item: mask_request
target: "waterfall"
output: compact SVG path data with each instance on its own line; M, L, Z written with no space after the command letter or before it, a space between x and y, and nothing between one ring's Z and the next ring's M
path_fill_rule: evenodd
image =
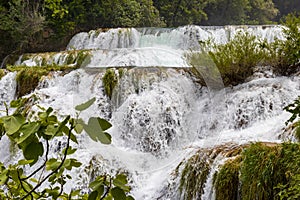
M10 101L14 100L16 92L16 80L15 82L16 73L10 72L0 79L0 110L5 110L5 102L8 106L10 102ZM1 112L0 117L2 114Z
M224 44L231 40L238 32L247 32L269 42L273 42L276 38L282 40L284 37L281 26L274 25L272 26L234 26L216 27L194 26L185 26L177 28L128 28L106 29L93 30L89 32L82 32L75 35L70 41L65 52L29 54L24 55L19 58L15 65L37 66L49 65L53 64L60 65L69 65L81 67L97 68L114 67L154 67L158 66L163 67L190 67L186 60L186 53L193 51L197 51L202 48L198 41L203 42L209 41L218 44Z
M40 66L43 62L48 64L57 63L63 65L69 60L69 65L75 65L80 61L75 57L82 52L88 56L88 62L76 69L68 73L55 72L43 77L38 86L32 93L38 97L37 104L44 107L52 107L60 115L68 114L75 116L75 106L93 97L97 98L96 102L82 114L84 121L95 115L109 120L113 126L108 131L112 136L112 144L108 146L93 141L84 134L80 136L78 150L74 156L84 165L71 172L75 179L64 188L68 191L78 187L84 192L88 191L88 184L93 178L91 174L110 173L121 171L127 172L132 188L132 193L135 198L148 200L157 199L185 199L184 193L180 193L180 180L185 167L191 158L195 158L198 163L202 163L205 173L201 185L202 192L195 192L195 199L209 200L214 197L213 177L219 166L228 159L224 154L234 150L250 142L260 141L269 142L281 142L278 136L282 131L289 116L282 109L300 94L300 77L277 77L269 71L264 74L255 74L245 83L235 86L215 90L201 85L189 66L184 55L187 51L200 49L198 41L213 40L220 44L227 43L238 31L246 31L270 42L276 38L284 39L280 26L237 26L215 27L186 26L172 29L150 28L124 28L92 31L75 35L64 52L38 54L20 57L15 65ZM0 110L4 108L4 104L14 99L16 90L16 73L9 72L0 81ZM106 67L110 67L117 77L117 83L110 98L106 93L102 79L106 72ZM10 163L9 152L1 153L0 162ZM1 140L0 149L7 148L7 140ZM69 52L74 52L74 57L68 59ZM49 152L50 156L56 152Z

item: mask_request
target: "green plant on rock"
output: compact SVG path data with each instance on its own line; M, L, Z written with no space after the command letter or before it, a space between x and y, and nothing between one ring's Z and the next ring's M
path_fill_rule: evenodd
M286 40L282 41L279 42L279 45L277 45L277 66L275 66L275 71L283 75L289 75L296 72L298 69L299 71L300 63L300 32L299 28L300 24L300 17L295 14L289 14L289 15L285 17L285 21L283 23L284 27L283 30Z
M0 79L1 81L2 77L4 77L6 73L7 72L3 69L0 69Z
M281 183L277 184L275 188L278 192L276 197L278 198L276 199L284 200L299 199L300 195L300 171L299 167L300 163L300 145L297 143L283 143L280 155L279 166L280 164L280 169L282 172Z
M115 69L113 68L109 69L107 69L102 79L103 84L106 95L111 99L112 97L113 91L117 85L118 84L119 76L122 75L123 75L123 70L119 71L122 73L118 74L120 73L117 74Z
M223 165L222 165L220 170L215 174L214 175L214 185L216 192L216 200L236 200L238 199L239 183L239 172L240 168L241 158L239 155L237 158L229 160Z
M125 175L120 174L115 177L104 175L97 177L90 184L90 194L80 194L80 190L73 190L69 193L65 193L64 189L64 185L73 178L69 173L73 168L79 168L82 164L74 158L70 158L70 155L74 154L77 149L72 147L72 143L78 143L77 136L84 130L93 140L98 141L104 144L111 144L111 136L105 131L111 127L111 124L105 120L97 117L91 117L86 124L80 117L73 118L69 115L60 120L53 113L53 108L39 108L41 109L34 118L29 118L26 112L22 112L27 100L20 99L11 103L11 107L17 109L14 113L0 118L0 140L5 134L20 149L23 154L23 159L18 160L16 164L5 165L5 163L0 163L0 198L3 199L64 199L84 199L88 200L105 199L113 199L117 200L122 199L130 200L134 198L128 195L130 188L127 184L127 179ZM55 156L51 157L49 153L53 147L49 144L56 138L66 142L66 146ZM95 98L75 107L77 111L77 116L94 103ZM29 165L34 170L30 172L27 171ZM48 181L48 186L42 185Z
M37 87L41 77L45 75L47 75L48 71L44 69L41 69L35 70L35 68L23 68L22 70L18 71L16 78L17 84L17 97L21 97L29 93Z
M209 174L210 170L210 161L209 156L204 153L199 152L193 156L187 161L185 166L182 172L179 189L183 199L190 200L195 199L199 199L204 192L204 186L206 182L208 174Z
M274 189L277 184L281 182L282 174L283 173L279 167L278 162L281 149L279 145L269 146L264 144L258 143L253 144L249 146L251 147L245 149L242 154L242 160L240 174L241 172L240 179L242 184L241 188L242 198L246 200L259 199L274 199L276 195L276 191Z
M77 69L71 66L67 66L47 65L49 66L40 67L36 67L16 66L9 66L8 65L7 70L12 72L16 71L17 73L16 79L17 83L17 97L21 97L29 93L35 89L37 87L42 76L48 75L50 71L64 71L65 73L75 69Z
M223 79L225 85L235 85L244 82L246 78L253 74L253 68L263 61L265 58L264 50L263 52L260 47L260 43L256 37L247 33L239 32L232 40L225 44L221 45L215 45L212 51L209 52L210 55L220 72Z

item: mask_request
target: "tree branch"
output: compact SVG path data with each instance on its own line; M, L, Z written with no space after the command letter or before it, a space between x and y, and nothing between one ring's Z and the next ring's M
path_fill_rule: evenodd
M45 158L46 156L45 162L37 169L28 176L24 178L20 179L23 181L26 180L30 178L38 172L45 167L46 163L48 160L49 146L49 142L50 141L46 140L46 153Z
M66 159L67 155L67 150L69 149L70 145L70 140L72 132L72 130L76 127L72 124L71 128L69 130L67 142L67 146L65 152L64 151L64 156L61 163L60 164L55 170L50 173L40 182L28 193L23 197L20 199L23 200L25 199L30 195L38 188L47 180L48 180L49 177L58 172L58 171L63 165Z

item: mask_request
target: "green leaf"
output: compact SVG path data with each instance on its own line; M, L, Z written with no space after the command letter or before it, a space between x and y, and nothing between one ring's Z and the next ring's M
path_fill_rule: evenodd
M46 113L49 115L52 111L53 113L53 108L49 107L46 111Z
M36 183L40 182L38 180L34 178L32 178L28 179L32 182Z
M20 115L15 115L17 116L12 116L4 117L3 120L4 126L6 130L7 135L11 135L17 132L20 128L25 122L25 118L24 117Z
M126 200L126 195L124 191L120 188L118 187L116 187L112 189L111 190L110 192L114 198L114 200Z
M126 200L133 200L135 199L131 196L128 196L127 195Z
M113 180L113 184L118 187L127 192L131 191L130 190L130 187L125 185L128 183L126 175L122 174L118 174L120 175L117 175L115 179Z
M58 132L59 129L60 128L54 125L48 125L45 131L45 135L53 136L56 135L57 131Z
M125 191L125 192L129 192L130 191L130 187L126 185L128 183L126 175L122 174L118 174L114 180L113 179L113 184L118 187Z
M74 154L77 150L78 149L74 149L70 146L67 150L67 155L69 155ZM63 149L63 154L64 154L66 149Z
M110 144L111 142L111 136L107 133L102 131L104 130L101 128L99 120L100 118L91 117L88 122L88 125L84 124L83 129L84 127L84 129L90 137L91 139L95 141L99 141L104 144Z
M110 124L112 123L110 123L106 120L101 118L97 118L100 125L103 131L107 130L108 129L113 126Z
M30 142L32 143L28 144L23 152L24 156L27 160L33 160L33 162L29 164L32 165L37 162L39 156L42 156L44 152L43 144L40 142Z
M0 185L4 185L6 182L8 178L8 172L10 172L6 169L2 171L1 170L0 177Z
M17 144L19 144L23 142L30 136L38 131L40 127L40 124L36 122L32 122L27 124L26 124L22 126L19 132L22 134L20 138L17 140Z
M88 199L89 200L97 200L98 192L97 191L93 191L93 192L89 194Z
M57 159L52 158L50 159L46 162L46 170L50 171L51 170L55 170L59 167L60 163L60 162L57 161Z
M48 117L47 120L49 124L53 124L57 123L57 117L53 115L52 115Z
M103 186L103 178L102 180L100 179L96 179L96 180L92 182L89 184L89 188L90 188L94 191L98 191L101 186Z
M81 163L75 159L72 158L71 160L71 164L73 167L77 167L76 168L81 166L83 164Z
M81 119L77 119L76 122L75 130L77 134L78 132L78 134L82 132L83 130L84 121Z
M76 136L72 133L71 132L70 137L71 141L75 142L77 145L78 143Z
M18 161L18 165L26 165L31 163L35 160L27 160L23 159Z
M76 106L75 109L78 111L82 111L87 109L88 108L95 102L96 98L95 97L82 104Z

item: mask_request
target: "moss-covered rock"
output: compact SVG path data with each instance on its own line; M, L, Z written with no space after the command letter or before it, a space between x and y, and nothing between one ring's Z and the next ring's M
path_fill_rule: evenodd
M112 96L112 95L115 88L124 74L125 73L123 68L117 68L119 69L112 68L108 68L110 69L107 69L103 77L102 78L103 85L105 93L111 100Z
M180 181L180 185L179 187L181 195L185 200L200 199L202 194L204 193L204 187L211 167L210 165L212 160L208 157L210 153L206 152L199 151L187 161L181 175Z
M238 199L249 200L256 199L260 200L269 199L273 200L290 199L299 199L300 189L300 144L296 143L285 143L281 144L269 143L255 143L248 146L244 146L244 150L237 157L230 159L222 165L221 165L219 170L214 174L214 185L216 192L216 199L219 200L231 200Z
M49 72L54 71L63 71L66 73L71 72L69 71L73 70L77 67L67 66L47 65L49 66L40 67L36 67L16 66L8 66L7 69L9 71L17 71L16 82L17 80L17 97L21 97L29 93L35 89L37 87L41 77L47 75Z
M6 71L5 69L4 69L0 69L0 81L4 75L5 77Z

